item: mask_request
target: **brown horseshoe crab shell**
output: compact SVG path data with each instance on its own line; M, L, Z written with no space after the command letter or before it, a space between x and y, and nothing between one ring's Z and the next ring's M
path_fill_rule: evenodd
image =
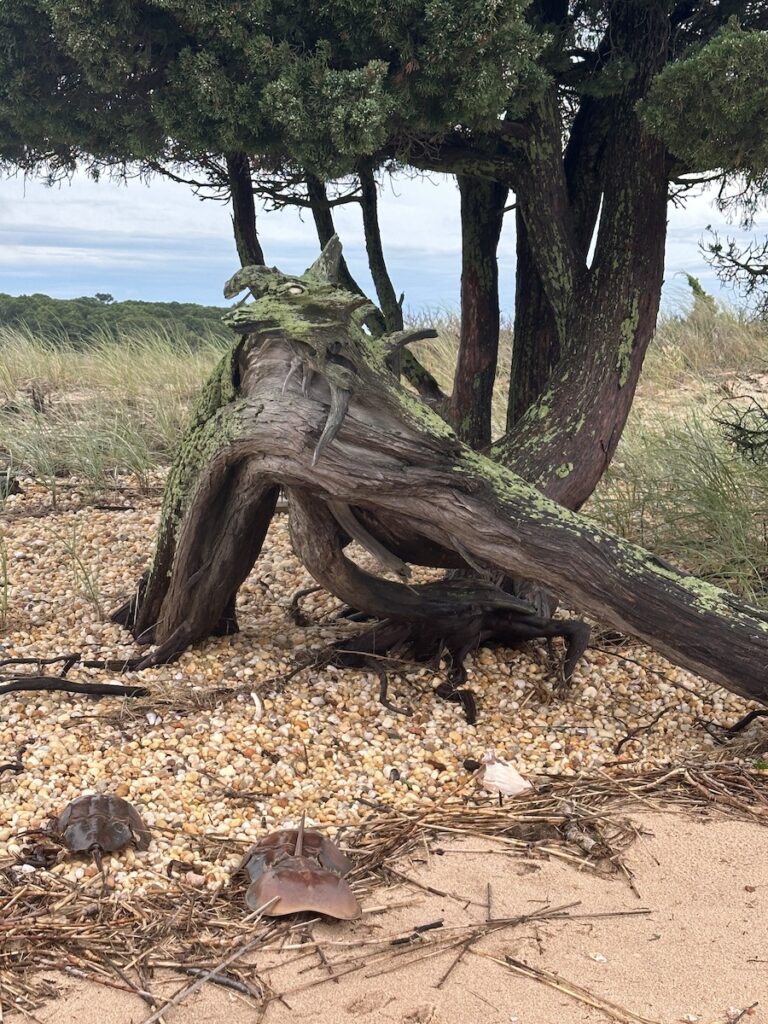
M283 829L265 836L247 851L237 870L246 872L251 880L246 896L246 903L252 911L270 903L264 913L268 916L279 916L304 911L310 911L339 919L351 920L361 915L360 907L349 885L341 876L347 874L353 866L352 861L341 852L336 845L316 831L304 829L303 820L299 829Z
M323 868L342 876L347 874L353 867L352 861L338 849L336 845L316 831L303 829L282 829L264 836L246 852L237 870L247 872L254 882L264 870L286 856L294 857L301 832L301 855L316 862Z
M62 812L51 820L50 831L59 838L71 853L85 853L96 849L102 852L117 852L132 844L139 850L147 850L151 839L150 832L140 816L130 803L119 797L111 795L90 795L77 798L67 805Z
M273 900L263 912L266 916L280 916L305 911L309 911L342 920L351 920L360 917L361 908L348 883L340 876L319 866L316 861L307 857L299 856L285 858L273 866L267 867L249 887L246 894L246 904L252 910L256 910Z

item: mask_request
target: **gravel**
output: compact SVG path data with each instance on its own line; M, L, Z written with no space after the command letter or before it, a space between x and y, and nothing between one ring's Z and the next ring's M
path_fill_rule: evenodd
M130 698L89 699L65 693L17 693L1 696L0 763L13 761L24 744L23 772L0 774L0 862L19 853L22 830L39 826L74 797L89 792L113 792L132 801L154 832L148 852L127 851L104 859L115 888L141 891L167 887L165 869L171 859L204 866L204 885L213 888L223 884L237 859L218 861L213 835L226 835L252 842L267 829L296 823L304 810L309 823L333 835L341 825L358 824L376 807L419 808L441 801L495 800L479 788L463 764L492 748L524 776L575 775L620 761L641 769L675 763L714 744L698 719L734 722L750 707L744 700L673 666L644 647L622 648L621 655L592 648L582 660L567 698L550 697L550 673L537 648L480 650L468 661L468 685L478 698L477 726L466 724L461 708L432 695L441 675L425 667L390 679L390 700L413 708L412 718L394 715L378 704L378 679L370 672L329 667L301 672L278 693L270 681L293 668L296 656L320 650L344 628L329 619L339 602L321 591L302 600L312 625L299 628L285 612L293 591L313 583L290 550L285 515L274 518L264 551L239 597L240 635L206 641L169 666L124 676L161 694L172 688L191 697L187 711L134 712ZM0 657L47 657L79 650L91 658L135 655L131 637L105 617L133 589L150 554L158 515L158 499L131 495L132 510L106 511L89 506L73 481L62 483L56 509L44 489L25 480L22 494L8 498L0 531L8 550L10 597ZM214 685L246 689L213 708L194 708L192 698ZM72 880L94 875L96 865L66 858L52 869ZM110 674L74 668L70 679L104 681ZM619 741L663 712L657 723L615 751Z

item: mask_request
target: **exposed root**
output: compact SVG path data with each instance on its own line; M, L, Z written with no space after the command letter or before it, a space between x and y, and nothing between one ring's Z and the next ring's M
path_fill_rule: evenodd
M385 671L379 666L377 673L380 681L379 698L380 703L387 709L396 714L406 716L411 716L413 712L411 708L407 706L399 707L391 703L388 698L388 677Z
M545 620L495 608L485 611L468 602L463 608L454 607L450 616L418 621L398 619L395 613L388 620L380 621L354 637L333 645L331 659L335 665L372 668L381 679L386 678L380 659L384 657L407 661L438 663L446 655L451 663L448 678L435 689L436 696L461 704L468 722L474 724L477 714L474 694L462 686L467 677L465 662L468 655L480 646L495 643L513 647L536 638L562 636L566 642L566 655L562 668L562 679L567 682L588 643L590 631L586 623L570 620ZM450 592L455 586L455 580L428 585L434 596L442 586ZM467 580L461 584L466 590Z
M288 615L293 623L299 626L308 626L310 621L301 608L301 599L323 589L318 586L312 586L299 589L293 593L288 608Z

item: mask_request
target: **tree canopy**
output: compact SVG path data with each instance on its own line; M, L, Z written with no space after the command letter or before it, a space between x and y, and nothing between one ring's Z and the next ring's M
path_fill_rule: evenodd
M23 164L92 160L92 169L135 162L150 169L198 165L230 193L241 262L267 290L245 342L236 344L208 383L169 483L158 551L147 592L143 584L121 621L164 623L168 651L178 652L191 638L235 628L234 596L258 552L280 482L297 478L308 494L294 495L305 564L342 597L350 571L342 556L327 564L306 531L329 536L338 554L350 536L363 537L384 557L459 568L472 575L486 562L526 607L527 626L549 634L551 602L537 581L583 599L547 541L578 534L576 546L562 549L583 558L601 595L608 565L613 575L608 621L649 622L662 591L667 615L693 610L700 626L703 599L720 638L709 665L724 663L725 625L742 613L721 596L678 578L651 556L624 550L572 515L589 498L618 446L649 344L653 337L663 278L669 188L687 189L695 176L736 184L753 203L766 191L768 130L761 114L767 93L768 9L763 0L5 0L0 10L0 125L4 158ZM389 278L377 220L376 173L402 167L456 176L462 233L461 334L451 395L445 395L403 348L402 310ZM504 503L479 503L475 517L487 516L492 547L477 545L478 522L456 541L424 496L409 503L394 493L378 496L367 463L349 464L335 446L335 435L356 401L361 421L396 391L402 369L429 408L398 390L397 409L406 414L416 450L439 477L448 455L472 467L470 492L506 488ZM319 307L296 297L310 290L306 281L269 276L255 230L253 190L268 177L273 196L294 193L311 209L323 251L337 253L335 319L317 322ZM502 221L514 209L516 242L514 343L505 435L491 438L490 402L498 367L498 250ZM379 311L360 296L333 240L335 201L359 201ZM262 420L248 426L249 448L228 446L238 414L262 380L266 397L296 436L288 438L301 467L285 464L264 474L264 463L287 437L288 426L263 446ZM743 673L763 700L764 623L745 612ZM316 466L320 451L359 479L358 491ZM456 612L456 593L443 596L473 643L478 625L469 605ZM302 312L282 322L274 309L293 295ZM328 332L354 338L352 356L341 353ZM485 591L482 601L492 618L505 599ZM334 198L329 184L348 175L349 194ZM444 494L457 508L469 505L453 486ZM307 387L288 387L301 363ZM509 522L529 525L521 542ZM329 502L339 506L335 527L328 520ZM208 578L190 605L193 581ZM308 323L319 332L312 358ZM351 387L366 366L364 390ZM505 552L491 549L506 530ZM366 434L358 450L377 449ZM401 442L387 441L385 462Z

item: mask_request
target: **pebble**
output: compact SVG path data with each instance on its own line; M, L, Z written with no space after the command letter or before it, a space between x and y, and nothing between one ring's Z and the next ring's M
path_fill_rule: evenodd
M299 628L285 613L292 593L312 582L291 552L285 515L273 519L261 558L239 594L240 635L210 639L184 654L177 664L125 675L123 682L139 682L165 698L178 694L184 711L116 697L95 702L62 692L20 692L4 696L0 724L0 763L13 761L24 744L23 773L0 775L0 861L19 854L22 830L38 826L84 791L113 792L130 800L153 828L153 841L146 853L131 850L105 858L111 887L123 890L162 886L170 859L201 867L182 876L192 888L216 887L226 881L230 867L215 859L221 847L205 837L229 835L247 842L302 816L332 836L341 825L357 825L371 813L370 802L407 810L427 809L446 799L494 805L495 796L482 790L472 776L486 750L492 749L526 778L558 774L570 777L621 760L640 771L710 749L712 740L696 722L701 717L731 724L751 707L745 701L676 668L642 646L625 652L643 666L629 664L608 652L589 651L577 669L569 694L541 703L549 680L530 650L484 649L467 661L468 680L479 707L477 726L467 725L460 706L434 698L432 690L441 677L424 668L390 677L390 700L413 707L412 717L395 716L378 702L379 679L368 671L329 667L299 674L280 692L273 680L292 668L297 652L321 648L351 627L330 622L340 603L322 591L308 596L301 605L312 624ZM98 613L117 606L133 589L151 553L160 502L131 494L133 509L116 513L80 505L62 480L56 515L32 515L50 501L46 491L29 480L23 494L8 498L2 532L8 549L23 556L9 561L9 605L3 657L47 656L79 650L91 657L127 657L136 652L131 636ZM254 690L207 710L194 703L208 687L244 684ZM98 587L98 603L84 586L82 569L76 573L66 546L76 522L79 560ZM88 878L91 866L67 858L52 869L72 881ZM658 726L637 736L615 755L617 741L668 707ZM103 682L106 673L74 667L70 679ZM435 577L419 570L416 582ZM668 677L662 686L653 672Z

